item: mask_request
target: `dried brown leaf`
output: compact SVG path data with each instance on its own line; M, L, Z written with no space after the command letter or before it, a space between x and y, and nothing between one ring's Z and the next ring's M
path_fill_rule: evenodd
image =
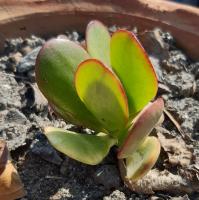
M23 185L18 174L18 173L13 165L9 160L8 162L5 169L0 176L0 199L5 200L12 200L20 198L24 196L25 195L25 191L24 190Z
M125 182L130 189L135 192L140 193L150 194L154 194L155 191L162 191L172 193L176 195L177 194L191 193L197 190L195 189L197 188L193 188L191 184L180 176L179 175L175 175L170 172L166 170L162 171L156 170L158 169L152 169L147 175L141 179L135 182L125 180Z
M8 160L8 150L6 146L6 142L4 140L0 140L0 171L1 169L0 178L0 200L12 200L20 198L24 196L25 194L24 188L17 171L14 166L10 160Z
M157 134L160 141L161 145L166 153L168 154L169 162L172 166L174 166L179 165L183 167L187 167L191 164L193 159L193 155L191 150L186 144L183 139L179 138L181 137L170 138L166 138L166 136L159 132Z

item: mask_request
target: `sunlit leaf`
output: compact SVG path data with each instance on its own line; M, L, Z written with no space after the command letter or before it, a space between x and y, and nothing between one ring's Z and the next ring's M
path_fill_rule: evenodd
M113 69L116 73L120 79L125 89L128 99L130 116L134 116L134 114L141 110L147 103L155 97L157 91L158 85L156 75L149 59L143 48L133 33L125 30L117 30L113 35L111 39L111 65Z
M84 125L93 128L94 130L99 129L99 124L96 119L86 108L79 98L76 92L74 85L74 74L79 63L90 57L85 50L81 47L73 42L63 39L53 39L48 41L41 50L37 59L36 66L36 77L37 83L40 89L44 95L50 102L53 107L56 108L56 112L60 115L66 120L71 122L75 124Z
M134 121L133 125L132 126L129 131L129 133L123 144L120 149L118 153L118 158L125 158L132 154L133 150L134 152L144 140L146 137L152 130L158 122L160 118L162 115L164 107L164 103L162 99L160 98L158 99L152 103L149 103L138 115Z
M88 24L86 32L86 43L87 49L92 58L95 58L100 60L109 66L110 66L110 35L107 28L107 27L100 22L95 20L93 21L92 21Z
M144 176L154 165L157 160L160 153L160 145L159 140L155 137L147 137L145 140L139 147L135 152L132 152L131 156L127 157L126 160L126 178L135 181L140 178Z
M108 153L110 149L110 148L118 141L103 133L99 133L98 135L94 135L82 134L70 131L57 128L50 127L46 127L48 128L45 128L45 133L48 139L52 145L54 147L59 151L74 159L86 164L95 165L101 162L103 159Z
M126 124L128 120L128 105L125 93L121 84L119 80L112 71L99 61L94 59L90 59L81 63L78 68L75 77L75 84L77 92L80 98L85 104L88 109L92 112L105 128L109 131L114 135L118 133L121 129L125 128Z

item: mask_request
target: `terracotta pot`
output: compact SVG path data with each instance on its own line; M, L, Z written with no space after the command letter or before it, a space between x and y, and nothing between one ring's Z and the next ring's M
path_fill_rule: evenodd
M92 19L98 19L104 22L105 24L110 25L116 24L122 26L127 26L132 27L137 26L140 31L151 29L155 27L159 27L166 31L170 31L176 39L179 46L184 49L189 56L195 59L199 59L199 53L198 49L199 43L199 9L189 6L179 4L167 1L159 0L97 0L40 0L10 0L8 1L0 0L0 31L1 29L0 38L0 49L2 49L2 45L5 39L8 38L22 36L27 36L31 34L36 34L42 36L56 33L60 33L66 30L76 30L80 31L84 30L87 23Z

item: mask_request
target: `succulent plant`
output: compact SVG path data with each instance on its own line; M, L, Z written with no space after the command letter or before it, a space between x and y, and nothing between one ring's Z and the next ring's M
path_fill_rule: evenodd
M158 83L156 75L152 65L146 53L136 37L133 33L126 30L117 30L111 37L107 29L100 21L92 21L87 25L86 36L86 48L67 39L52 39L45 43L38 56L36 64L36 78L38 86L55 112L68 122L90 128L94 130L96 134L83 134L51 127L46 127L44 131L49 141L56 149L72 158L87 164L95 165L101 162L108 153L111 147L115 145L118 146L118 159L123 162L125 170L125 175L127 180L135 181L145 175L154 165L160 153L160 144L157 138L148 136L160 119L163 113L164 103L161 98L154 100L158 87Z

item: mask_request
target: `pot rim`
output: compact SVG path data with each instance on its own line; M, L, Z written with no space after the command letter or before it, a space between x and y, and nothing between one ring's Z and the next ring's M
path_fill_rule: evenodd
M199 59L199 53L198 49L199 43L199 9L189 6L167 1L159 0L109 0L99 1L101 0L72 0L67 2L54 0L49 1L45 0L10 0L7 2L0 2L0 27L1 31L0 36L0 51L2 50L5 39L17 37L26 37L35 34L39 36L43 36L57 34L69 30L74 30L81 31L85 30L86 25L90 20L95 19L101 20L103 22L108 26L116 24L120 26L126 26L130 28L137 26L139 31L150 30L156 27L160 27L164 31L169 31L175 38L179 46L193 59Z

